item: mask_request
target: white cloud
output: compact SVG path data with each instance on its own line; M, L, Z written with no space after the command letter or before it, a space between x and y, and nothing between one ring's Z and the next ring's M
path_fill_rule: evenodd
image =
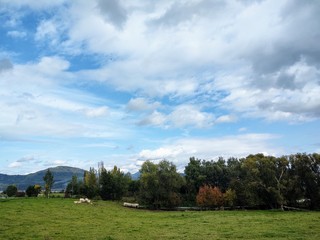
M7 35L13 38L25 38L27 35L27 33L23 31L9 31L8 30Z
M198 94L207 95L208 99L220 92L224 92L225 96L219 99L216 105L233 113L243 113L247 116L278 120L280 116L287 116L286 119L312 119L313 112L318 111L317 98L306 101L307 111L295 112L293 107L285 106L280 109L267 111L260 106L276 106L278 102L272 102L275 97L282 95L279 106L290 102L293 94L306 95L306 91L294 91L288 95L283 93L283 87L290 87L290 76L294 76L294 87L302 89L306 81L319 78L319 68L308 60L309 70L313 67L314 75L292 70L302 56L309 60L319 58L312 49L318 49L312 32L319 32L315 17L316 10L306 4L272 1L234 2L235 1L215 2L204 1L149 3L150 2L131 3L123 1L118 2L84 1L70 5L57 13L53 18L41 21L37 28L36 39L49 43L62 52L106 55L113 59L100 69L80 72L78 77L103 82L121 91L138 92L143 96L154 97L193 97ZM144 107L153 110L152 101L142 102L143 97L128 103L128 108ZM294 26L309 22L310 29L301 28L302 34L296 34ZM297 17L292 16L288 9L297 9ZM269 88L261 89L262 85ZM301 44L308 40L308 44ZM262 94L264 99L260 101Z
M54 57L43 57L36 66L37 67L39 72L42 72L52 74L60 73L61 72L68 69L70 65L70 63L62 58L53 56Z
M164 128L183 128L187 127L196 128L207 128L213 125L214 121L214 116L210 113L205 112L193 105L184 104L182 105L174 106L170 113L163 113L156 110L151 113L143 118L139 123L139 125L149 125L158 126ZM167 105L166 108L170 108Z
M50 41L52 45L60 43L58 41L59 39L58 31L56 23L55 23L52 21L44 20L38 25L37 30L35 35L35 39L38 41L43 40L50 40Z
M130 111L147 111L154 110L161 106L162 105L158 102L151 102L144 98L138 97L140 98L134 98L130 99L130 100L127 105L127 109Z
M87 109L86 108L85 113L88 117L99 117L107 115L108 111L108 107L104 106L101 107L89 109Z
M22 163L20 162L13 162L9 164L8 167L11 168L18 168L22 166Z
M223 115L219 117L214 121L217 123L226 123L235 122L237 120L235 116L233 115Z
M54 165L65 165L66 163L66 161L64 160L55 160L51 163Z
M171 122L173 126L178 127L194 126L199 128L203 128L208 127L212 125L214 121L214 118L212 114L204 112L201 111L194 106L190 105L179 105L181 106L177 106L173 112L169 114L168 119Z
M173 147L175 148L163 148L161 147L155 150L142 150L139 154L139 158L141 159L150 160L165 159L169 158L173 158L177 156L183 152L183 148L178 146Z
M172 161L180 166L184 165L188 163L189 158L193 156L200 159L210 160L215 159L220 156L227 158L230 157L244 157L250 154L259 153L263 153L273 155L281 155L284 150L274 146L269 142L273 139L278 138L278 136L269 134L242 134L238 135L235 135L212 138L193 138L191 137L174 140L168 144L152 150L147 148L139 152L139 159L144 160L168 159L168 160Z
M69 66L69 62L59 57L42 57L39 62L16 65L9 71L1 71L0 76L0 128L2 133L11 136L50 136L69 137L73 136L99 137L106 137L117 136L120 132L124 138L129 131L120 126L119 122L122 118L124 113L117 109L110 109L106 104L108 100L93 95L93 94L65 87L68 83L72 83L74 77L73 73L66 72ZM108 115L108 119L99 119L99 118Z
M146 117L139 122L138 125L150 125L163 127L166 122L166 116L163 114L157 111L153 111L152 114Z
M267 75L264 80L260 78L261 81L267 81L268 87L264 86L258 86L250 85L245 82L238 81L237 86L231 86L225 85L223 90L231 92L228 96L221 100L224 107L234 112L239 112L251 117L258 117L274 121L302 122L319 118L320 114L319 96L320 86L318 83L320 76L320 70L313 66L308 65L304 60L298 62L273 74ZM219 79L219 84L233 78L229 76ZM286 79L283 74L288 74ZM250 80L254 82L255 78Z
M238 129L238 132L246 132L248 129L246 127L242 127Z

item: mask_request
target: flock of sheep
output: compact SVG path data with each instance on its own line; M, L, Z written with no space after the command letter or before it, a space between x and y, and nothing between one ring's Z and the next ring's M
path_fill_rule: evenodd
M74 201L75 204L79 204L84 203L93 204L91 200L87 198L80 198L79 201ZM124 202L123 205L125 207L135 208L139 208L139 204L137 203L132 203Z

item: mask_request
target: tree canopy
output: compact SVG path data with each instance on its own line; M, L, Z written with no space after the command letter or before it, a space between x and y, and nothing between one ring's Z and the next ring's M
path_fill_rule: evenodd
M314 209L320 209L320 155L316 153L312 154L297 153L292 155L277 157L260 154L250 155L244 158L232 158L226 159L220 158L215 161L200 160L193 157L189 159L189 164L185 167L184 175L178 173L175 165L171 162L163 160L158 163L146 160L141 166L139 180L132 180L129 174L125 174L116 165L112 170L107 170L101 165L97 171L92 168L86 172L82 181L73 178L67 187L68 191L89 197L99 197L105 200L120 200L124 197L129 197L143 205L154 209L165 208L172 208L183 205L188 206L219 207L223 206L227 207L270 208L283 208L287 206Z

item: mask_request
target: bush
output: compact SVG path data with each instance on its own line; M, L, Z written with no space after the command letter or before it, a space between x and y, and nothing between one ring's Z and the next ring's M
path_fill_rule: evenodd
M41 191L41 186L39 185L31 185L26 189L26 193L28 197L37 197L38 195Z
M6 191L5 191L8 197L11 197L16 195L17 191L18 191L16 186L14 185L9 185L6 189Z
M202 207L219 207L223 206L223 195L219 188L218 187L214 187L207 185L203 185L205 186L200 187L196 200L197 204Z

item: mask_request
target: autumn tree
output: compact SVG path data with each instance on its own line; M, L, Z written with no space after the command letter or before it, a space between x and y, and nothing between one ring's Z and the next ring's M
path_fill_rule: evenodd
M225 160L221 157L216 161L208 161L196 159L193 157L189 159L189 162L185 169L186 186L188 187L187 195L187 199L194 202L201 186L206 185L214 186L218 187L221 191L225 191L229 188L230 178L227 165Z
M217 187L213 187L209 185L205 185L201 187L200 187L199 191L196 197L197 206L198 205L202 207L219 207L223 206L223 202L224 200L223 195L219 188Z

